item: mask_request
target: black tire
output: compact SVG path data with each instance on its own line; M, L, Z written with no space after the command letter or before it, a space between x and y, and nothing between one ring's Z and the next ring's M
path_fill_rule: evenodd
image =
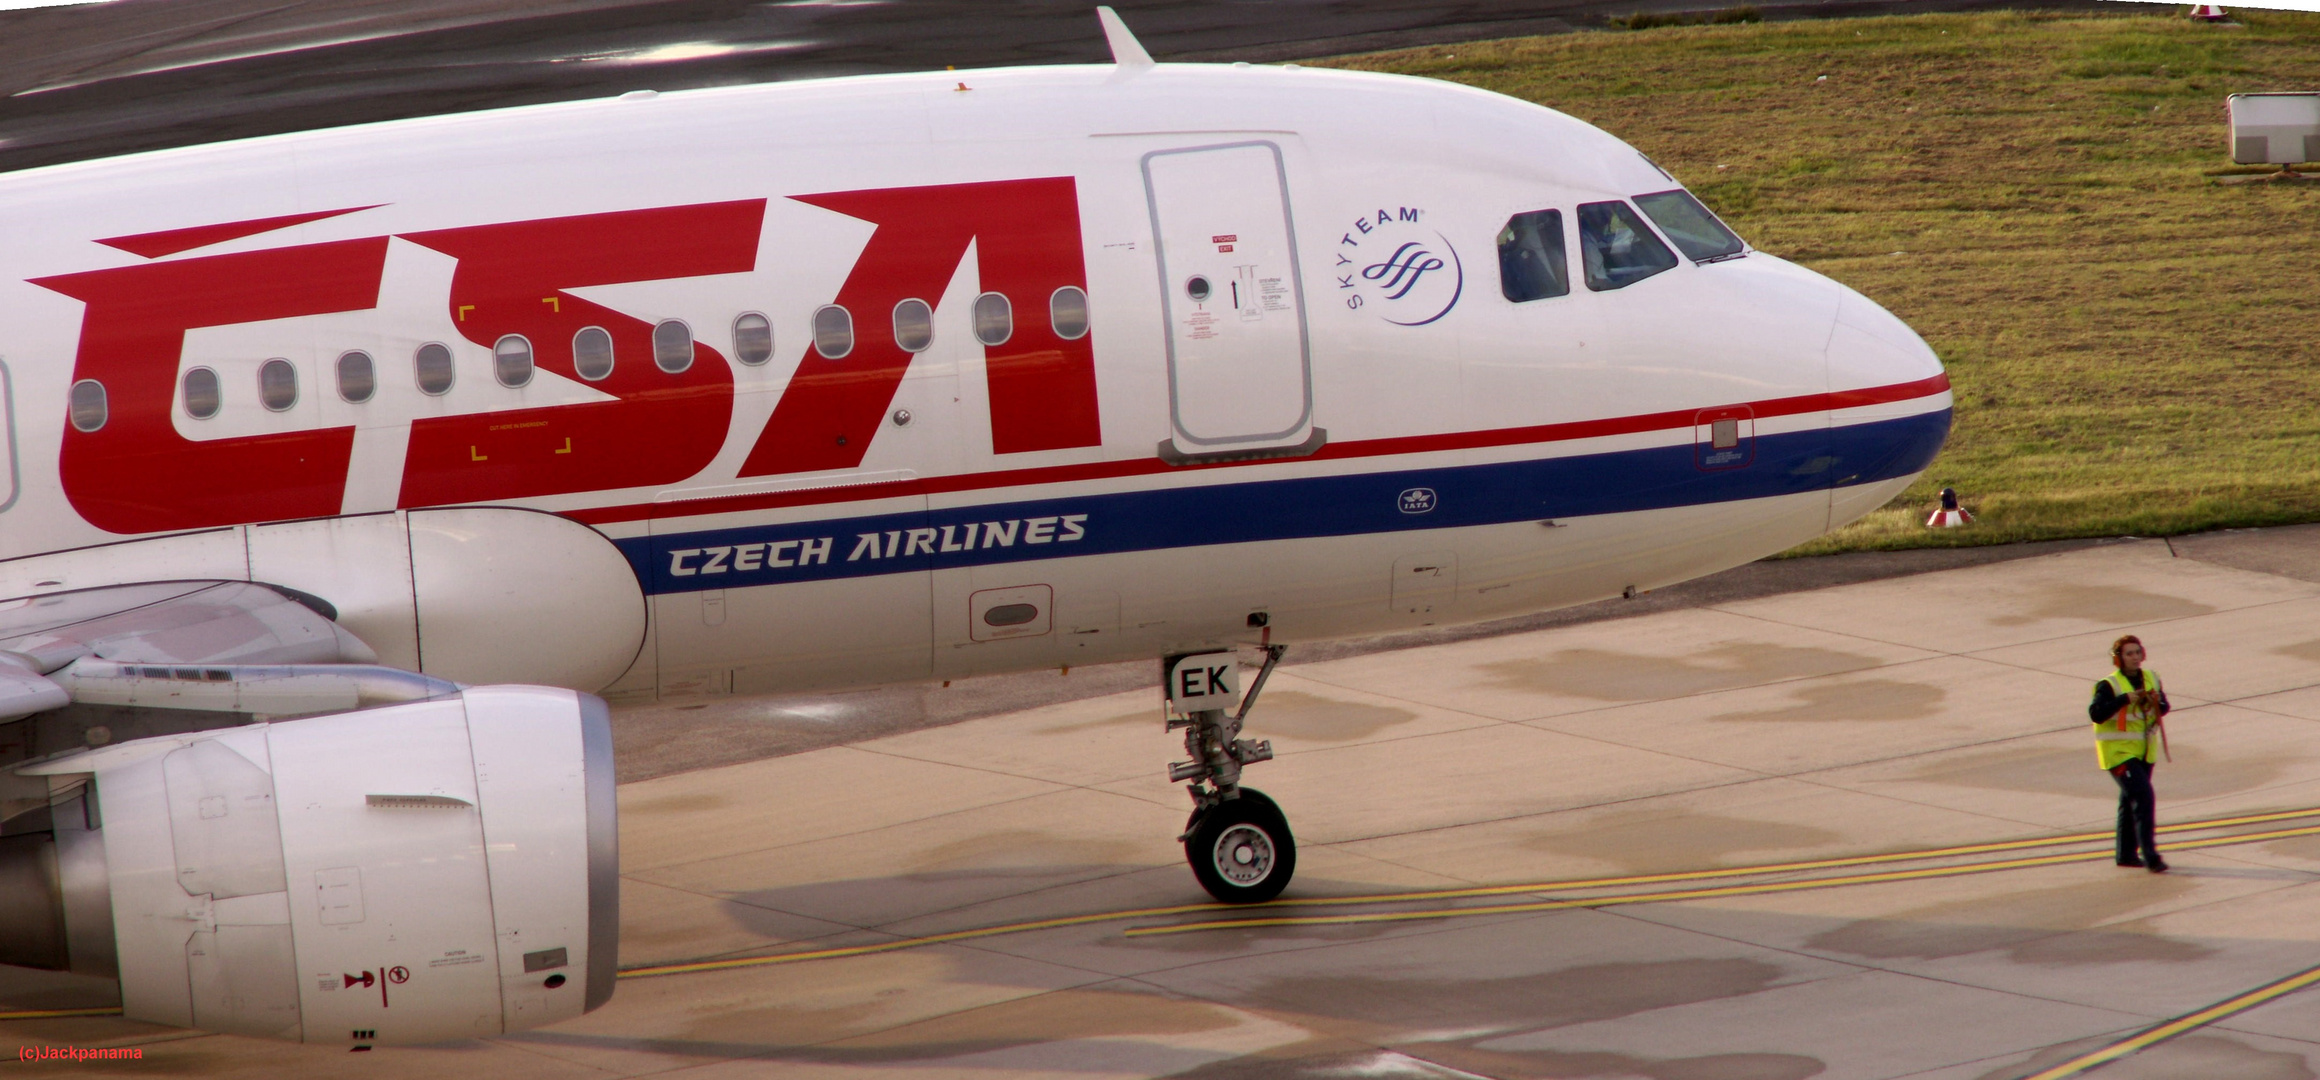
M1218 804L1199 816L1185 842L1187 859L1199 884L1220 902L1242 904L1261 903L1277 897L1291 880L1295 866L1295 843L1284 815L1272 800L1260 792L1243 787L1238 798Z

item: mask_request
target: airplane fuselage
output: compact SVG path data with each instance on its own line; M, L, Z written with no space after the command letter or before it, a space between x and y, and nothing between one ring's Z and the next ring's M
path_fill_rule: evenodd
M1698 259L1595 288L1586 210L1680 187L1634 149L1574 119L1492 94L1417 79L1235 65L1041 68L834 80L532 107L221 144L0 176L0 362L6 366L14 489L0 526L0 597L170 577L256 579L318 595L388 663L473 682L546 681L623 699L846 686L1144 658L1259 639L1312 640L1544 610L1683 580L1781 551L1881 506L1923 470L1947 434L1950 397L1938 360L1906 326L1856 292L1763 252ZM1518 300L1509 236L1553 210L1564 291Z

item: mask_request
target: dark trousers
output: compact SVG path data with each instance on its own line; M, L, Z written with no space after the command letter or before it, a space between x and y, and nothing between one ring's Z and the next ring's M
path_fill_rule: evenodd
M2151 782L2152 764L2139 758L2130 760L2111 772L2120 789L2117 823L2116 856L2122 862L2139 859L2148 862L2158 857L2155 841L2155 796Z

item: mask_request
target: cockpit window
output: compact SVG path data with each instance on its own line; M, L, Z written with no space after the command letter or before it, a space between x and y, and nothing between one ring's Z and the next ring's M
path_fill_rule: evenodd
M1569 291L1561 213L1557 210L1543 210L1515 214L1507 223L1497 238L1502 293L1509 301L1520 302L1567 295Z
M1696 262L1707 262L1745 254L1743 242L1689 192L1680 189L1636 196L1634 201L1684 254Z
M1676 258L1625 202L1613 201L1580 205L1577 212L1586 282L1591 291L1608 291L1618 289L1676 266Z

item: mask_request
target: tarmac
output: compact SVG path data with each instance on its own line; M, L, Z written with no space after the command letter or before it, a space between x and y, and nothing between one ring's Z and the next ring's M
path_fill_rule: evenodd
M295 0L116 0L75 6L0 12L0 172L140 151L417 116L657 91L884 72L1109 61L1092 3L1085 0ZM1153 56L1165 62L1276 62L1407 47L1601 28L1635 14L1703 13L1740 5L1717 0L1112 0ZM1768 20L2023 8L2117 14L2173 10L2167 6L2100 0L1757 0L1746 6Z
M607 1007L568 1024L491 1040L361 1055L91 1018L0 1023L0 1045L141 1045L142 1063L65 1065L74 1075L627 1077L1463 1077L1695 1080L2126 1078L2310 1080L2320 1062L2320 985L2320 900L2320 526L2055 547L2030 556L1780 593L1737 590L1642 614L1346 653L1278 671L1250 721L1279 757L1249 770L1299 830L1299 869L1284 903L1236 910L1205 904L1176 843L1189 803L1163 776L1176 747L1149 686L944 722L623 783L623 984ZM2112 782L2096 768L2082 705L2121 632L2142 634L2173 698L2172 760L2156 770L2170 874L2111 866ZM66 1002L91 990L72 981L0 977L0 1009ZM2109 1047L2141 1051L2089 1067Z

